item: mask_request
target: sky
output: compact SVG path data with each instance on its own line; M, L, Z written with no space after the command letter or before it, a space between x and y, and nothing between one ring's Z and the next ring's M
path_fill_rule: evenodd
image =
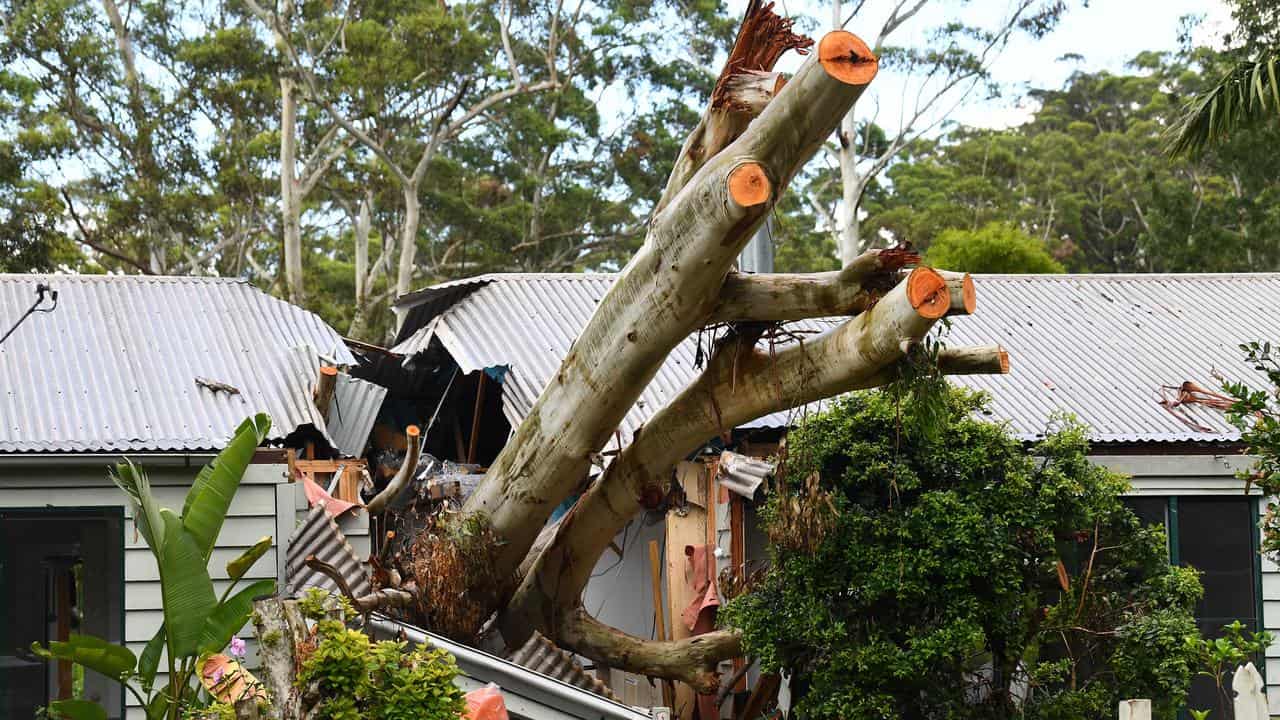
M1204 16L1192 37L1199 44L1218 45L1222 34L1232 26L1229 7L1219 0L1092 0L1086 5L1074 0L1054 32L1038 40L1018 35L993 64L994 77L1008 89L1003 98L988 101L980 91L943 103L944 108L960 103L951 118L968 125L1005 128L1028 120L1036 108L1022 97L1028 87L1059 88L1074 70L1124 72L1126 63L1143 50L1178 50L1179 19L1188 14ZM930 29L950 19L962 19L971 24L991 24L1008 15L1012 0L971 0L967 2L936 0L889 38L896 45L923 45ZM871 91L859 102L859 112L867 116L878 112L876 121L892 127L904 106L903 96L914 97L919 82L884 70L873 83ZM830 3L809 0L775 0L782 13L812 18L806 32L819 38L830 22ZM863 9L846 28L871 42L893 4L893 0L869 0ZM779 63L778 70L791 71L799 64L799 59L793 54ZM741 16L747 0L731 0L730 12ZM1059 59L1069 53L1084 56L1079 62Z

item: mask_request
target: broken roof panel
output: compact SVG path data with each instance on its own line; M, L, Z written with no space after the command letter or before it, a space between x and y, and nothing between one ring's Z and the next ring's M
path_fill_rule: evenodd
M8 328L34 301L36 284L46 283L59 292L56 310L30 315L0 347L0 453L39 452L206 451L219 450L245 416L266 411L272 419L274 440L305 424L326 428L309 396L322 357L342 365L355 362L339 335L316 315L271 296L238 279L195 277L0 274L0 324Z
M410 295L432 312L410 308L408 317L420 323L413 329L406 321L401 340L392 350L407 355L426 349L432 339L437 339L465 372L504 365L510 368L503 382L503 410L513 428L529 413L543 387L552 379L575 339L616 277L612 274L491 274L439 286L440 296L432 295L433 288ZM675 397L698 372L696 365L698 339L695 335L678 344L619 427L626 443L645 421ZM784 427L790 424L791 413L776 413L749 424L753 427ZM797 329L818 333L830 325L816 321L795 324ZM458 287L467 287L467 293L458 297Z
M1142 442L1159 441L1232 442L1239 436L1216 409L1189 404L1170 410L1160 404L1162 387L1193 381L1209 389L1221 386L1215 372L1229 379L1257 383L1262 379L1244 360L1237 346L1244 342L1280 338L1280 274L1055 275L975 275L979 301L976 315L952 319L943 341L953 345L1001 343L1011 354L1011 373L1005 376L955 377L956 384L992 392L994 417L1006 421L1017 436L1028 441L1042 436L1056 412L1071 411L1090 427L1094 442ZM514 427L523 419L616 276L609 274L492 274L432 287L401 299L401 305L416 324L406 323L396 350L412 354L437 339L466 371L498 366L511 367L504 388L504 411ZM621 424L625 439L695 377L696 336L679 344ZM752 422L751 426L789 426L795 414L779 413ZM808 321L794 325L810 330L830 329L832 321Z

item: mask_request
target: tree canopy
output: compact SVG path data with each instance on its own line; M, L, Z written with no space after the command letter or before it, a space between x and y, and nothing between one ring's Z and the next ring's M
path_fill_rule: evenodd
M900 388L846 396L789 434L780 477L764 513L772 565L758 585L731 602L721 620L742 630L745 651L767 671L788 671L803 694L795 711L808 718L1112 718L1119 698L1153 698L1157 717L1173 719L1196 668L1196 627L1192 612L1202 590L1194 570L1168 565L1163 530L1142 525L1121 501L1127 481L1090 461L1083 429L1067 422L1029 452L1000 426L978 418L985 400L961 390L924 391L926 383L909 392Z

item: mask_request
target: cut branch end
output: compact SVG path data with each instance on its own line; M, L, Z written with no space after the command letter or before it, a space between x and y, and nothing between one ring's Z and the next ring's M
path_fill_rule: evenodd
M744 162L735 167L728 175L728 191L731 198L739 205L743 207L753 207L767 202L771 195L771 184L764 169L760 164L753 162Z
M878 59L862 39L848 31L836 30L825 35L818 44L818 54L820 63L830 76L849 85L868 85L878 72Z
M912 270L907 280L907 296L912 307L924 318L933 319L941 318L948 312L951 302L950 291L943 276L936 271L926 267L918 267Z

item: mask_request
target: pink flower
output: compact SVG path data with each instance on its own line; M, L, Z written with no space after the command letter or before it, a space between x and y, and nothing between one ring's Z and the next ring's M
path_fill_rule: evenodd
M209 677L210 682L215 685L220 683L225 673L225 667L220 666L213 669L213 670Z
M243 658L246 653L246 644L244 640L238 637L233 637L230 642L229 651L232 656L239 658Z

